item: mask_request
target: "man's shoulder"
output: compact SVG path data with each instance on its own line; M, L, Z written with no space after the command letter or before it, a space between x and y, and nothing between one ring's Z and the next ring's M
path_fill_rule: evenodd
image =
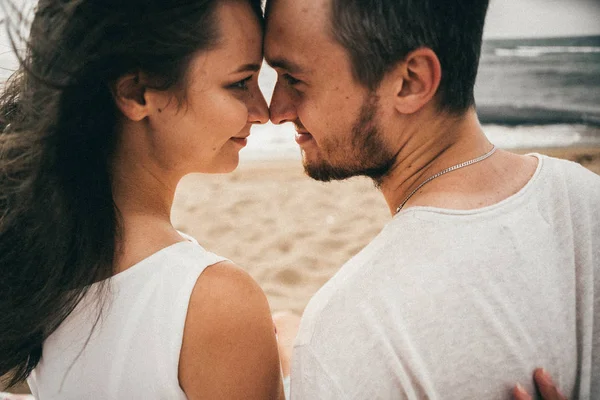
M544 163L546 167L545 169L547 174L554 175L563 175L571 185L589 186L592 190L600 188L600 176L597 174L584 167L581 163L565 159L541 155L540 158ZM587 156L581 156L584 158Z
M346 263L337 274L327 281L310 299L303 313L298 333L295 340L294 346L302 346L310 343L313 339L315 333L315 329L322 328L325 323L333 318L339 317L337 308L344 293L344 284L349 282L343 278Z
M571 210L580 210L584 209L593 210L600 210L600 203L596 202L600 195L600 175L593 172L576 162L551 157L543 156L544 177L543 181L545 189L540 188L540 193L545 193L545 196L552 199L552 203L561 206L567 201L571 205Z
M382 288L386 288L390 285L395 286L394 296L385 301L398 301L403 294L401 288L392 283L399 277L394 272L404 265L408 265L408 259L412 259L413 263L417 263L418 259L415 254L420 252L407 249L415 249L412 237L401 237L396 230L394 221L390 221L383 231L357 254L344 264L336 274L320 288L310 300L304 311L299 332L295 344L300 345L306 344L314 340L322 341L321 333L325 332L338 331L341 326L346 326L348 330L355 326L359 327L364 325L365 315L369 314L371 309L378 306L379 302L375 300ZM393 278L385 279L385 274L391 274ZM402 276L408 280L407 273Z
M320 288L310 300L303 313L299 330L294 346L306 345L312 341L316 329L323 330L331 321L335 321L339 318L346 318L347 307L353 308L358 298L348 295L351 293L360 296L362 292L357 291L355 281L360 278L357 276L360 268L359 263L356 259L357 255L342 266L339 271ZM350 319L357 315L349 315Z

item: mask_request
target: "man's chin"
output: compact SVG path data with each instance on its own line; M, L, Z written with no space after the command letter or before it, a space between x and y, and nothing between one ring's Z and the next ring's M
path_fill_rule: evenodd
M331 164L324 161L315 162L311 162L304 158L303 163L305 173L312 179L323 182L327 182L339 180L343 180L357 176L365 176L372 179L376 182L380 182L383 178L390 170L393 164L392 159L389 161L373 167L354 167L354 168L347 166L344 167L331 165Z
M322 161L320 162L309 162L304 159L303 164L305 172L312 179L323 182L329 182L335 180L342 180L359 175L361 174L347 169L332 166L328 163Z

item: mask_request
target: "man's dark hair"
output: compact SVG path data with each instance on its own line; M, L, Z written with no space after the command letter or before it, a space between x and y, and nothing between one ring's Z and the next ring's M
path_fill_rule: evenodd
M332 9L331 24L334 37L349 53L353 67L354 79L373 90L379 85L385 74L406 57L410 52L422 47L431 48L436 54L442 66L442 78L438 92L440 109L452 113L462 113L475 104L473 90L477 73L482 40L484 22L489 0L332 0Z

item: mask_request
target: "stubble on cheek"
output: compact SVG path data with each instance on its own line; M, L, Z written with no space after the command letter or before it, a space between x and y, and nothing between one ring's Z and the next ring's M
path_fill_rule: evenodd
M350 131L346 133L330 134L326 139L322 139L319 146L313 149L316 153L309 157L305 153L304 164L306 173L311 177L321 181L340 180L355 176L368 176L376 181L387 174L395 160L395 156L385 143L382 131L379 126L377 117L379 109L378 104L378 97L373 94L367 97L361 107L358 115Z

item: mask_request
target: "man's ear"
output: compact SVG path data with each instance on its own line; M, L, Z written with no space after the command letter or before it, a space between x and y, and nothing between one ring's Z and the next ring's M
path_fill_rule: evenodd
M409 53L403 62L399 64L390 74L393 80L393 89L395 97L394 101L396 110L404 114L411 114L418 111L431 101L435 96L439 87L442 74L440 61L435 53L430 48L420 48Z
M120 111L129 119L133 121L140 121L149 115L149 107L146 100L146 87L139 73L138 73L121 76L111 87L116 104Z

